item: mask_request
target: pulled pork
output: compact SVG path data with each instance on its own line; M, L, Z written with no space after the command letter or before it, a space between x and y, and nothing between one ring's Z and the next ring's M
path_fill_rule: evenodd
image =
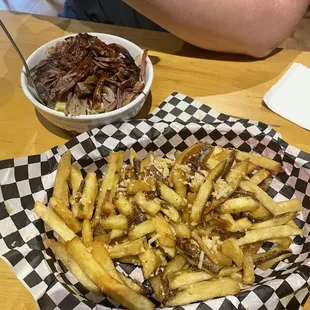
M106 44L98 38L85 33L81 33L76 36L69 37L47 50L47 58L41 61L35 67L31 69L32 76L42 99L47 106L54 109L57 102L66 102L65 114L70 116L104 113L120 108L126 105L138 96L143 90L145 73L147 61L147 49L143 53L140 66L136 65L135 61L126 48L118 44Z

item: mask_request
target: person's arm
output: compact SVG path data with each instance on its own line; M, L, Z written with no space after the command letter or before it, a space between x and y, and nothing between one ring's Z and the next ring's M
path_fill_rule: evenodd
M301 19L309 4L310 0L123 0L128 4L145 16L185 41L202 48L218 51L247 54L256 57L262 57L266 56L288 37L290 36Z

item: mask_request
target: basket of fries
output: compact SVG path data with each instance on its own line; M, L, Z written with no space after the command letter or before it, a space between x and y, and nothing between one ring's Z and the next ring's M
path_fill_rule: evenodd
M173 93L148 118L109 125L83 133L61 147L56 147L43 154L0 162L1 193L0 202L3 206L0 221L0 252L22 282L28 287L42 309L152 309L156 308L177 309L297 309L304 304L309 294L308 286L310 273L308 209L310 197L310 155L287 144L270 126L254 121L236 119L217 112L184 95Z

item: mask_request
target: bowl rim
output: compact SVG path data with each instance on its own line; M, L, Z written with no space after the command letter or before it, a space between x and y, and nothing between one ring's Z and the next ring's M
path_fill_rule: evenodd
M37 108L49 114L60 118L67 119L70 117L70 119L83 120L92 120L111 117L120 113L125 113L133 107L147 96L149 92L153 81L154 75L154 71L152 63L148 55L147 58L147 64L149 71L148 80L145 84L143 91L135 99L125 106L115 110L103 113L87 115L71 116L66 116L63 112L54 110L44 105L37 100L32 94L29 90L29 85L27 82L27 76L26 71L24 65L22 68L20 77L20 81L22 89L24 93L30 102ZM68 35L62 36L47 42L35 50L26 60L27 64L35 57L36 53L40 50L44 49L48 46L59 41L69 37L78 35L78 33L73 33ZM134 43L126 39L119 36L114 35L105 33L91 32L82 32L94 36L100 36L102 35L110 37L111 39L116 38L120 39L126 43L132 44L138 49L143 53L143 49Z

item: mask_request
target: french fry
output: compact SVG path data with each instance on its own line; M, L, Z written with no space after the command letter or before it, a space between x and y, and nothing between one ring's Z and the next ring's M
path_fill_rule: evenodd
M72 239L76 236L75 234L53 211L45 206L45 205L38 201L36 201L35 204L34 208L34 212L49 226L66 242Z
M71 167L71 153L70 151L66 151L62 156L58 164L55 181L54 184L53 196L57 198L64 203L64 205L68 206L69 204L69 188L68 181L70 173Z
M176 255L175 258L170 261L166 266L163 272L163 278L167 278L168 276L169 275L174 273L182 269L187 262L187 261L184 257L180 255Z
M182 221L185 223L189 223L191 209L195 199L196 195L196 193L192 193L190 191L187 195L187 201L188 201L187 205L185 205L182 211Z
M210 273L204 271L198 270L192 270L184 271L182 270L173 274L172 275L172 276L168 278L169 282L169 286L170 290L180 289L182 290L186 289L189 285L200 282L212 279L215 276Z
M90 220L86 219L83 220L82 237L82 241L87 248L93 241L93 234L91 225Z
M186 201L185 199L180 197L176 192L162 182L157 182L159 192L162 199L163 199L174 207L180 210L183 208L186 203Z
M280 226L287 223L294 218L295 218L296 214L294 213L285 213L274 216L273 218L272 218L262 222L256 223L252 225L251 229L259 229L269 227Z
M133 230L129 231L128 238L129 236L129 240L135 240L140 238L155 231L155 229L152 218L137 225Z
M101 206L101 212L107 215L116 215L116 206L112 203L108 201L104 201L102 205Z
M206 166L207 169L210 170L214 169L220 162L227 160L230 153L230 151L229 149L225 149L216 154L211 156L208 160L205 166Z
M96 203L95 219L98 220L100 219L101 207L106 197L107 191L109 194L109 200L111 203L115 195L115 188L117 183L118 183L123 162L124 154L123 150L118 152L111 152L108 161L107 170L100 188Z
M156 244L161 247L166 254L167 254L169 258L174 258L176 254L176 248L174 247L167 247L163 246L158 243Z
M84 219L91 219L93 215L95 201L97 196L98 190L98 186L96 173L94 172L88 172L86 177L84 181L85 181L81 197L79 201L78 202L79 211L78 213L78 217Z
M161 246L165 247L172 248L175 246L175 242L173 233L169 225L161 214L157 214L153 219L153 223L155 230L155 231L159 236L158 241Z
M167 264L166 254L164 250L163 251L162 247L153 247L153 249L155 253L160 259L162 263L161 264L162 267L166 266ZM156 273L160 272L160 269L159 269ZM149 244L151 243L149 242L148 242Z
M249 217L254 220L260 221L262 220L266 220L272 217L272 214L260 204L259 204L258 208L254 210L249 213Z
M44 242L45 243L47 247L51 248L52 252L57 256L66 267L76 278L81 284L91 292L97 295L101 295L101 291L100 290L85 274L81 269L74 259L73 259L67 251L64 245L52 239L45 239Z
M280 248L276 247L273 248L265 252L253 254L253 262L255 266L260 265L275 258L284 254L291 254L291 250L290 249L286 249L282 250Z
M283 250L284 249L288 249L292 243L294 241L289 237L284 237L280 238L276 238L271 240L266 240L270 242L276 243L279 248Z
M237 267L241 267L242 266L244 257L243 252L238 245L235 239L231 238L225 240L221 246L221 248L224 254L225 255L230 258L234 261Z
M157 256L151 246L146 243L144 246L145 246L145 252L139 254L139 259L140 259L143 270L144 278L147 279L152 276L153 276L156 270L161 264L160 258L158 257Z
M147 295L147 291L139 284L138 285L138 281L133 280L125 275L124 273L117 271L124 284L136 292L143 295Z
M302 235L302 232L303 233L301 229L297 229L289 225L282 225L280 230L278 226L276 226L247 231L245 236L241 238L236 241L239 246L260 241L276 238L286 237L296 235Z
M126 234L126 230L118 229L112 229L110 233L110 237L109 237L111 241L115 239L117 239L125 235Z
M270 174L270 172L265 169L261 169L255 173L250 179L251 182L257 185L259 184L267 178Z
M241 247L243 251L244 251L252 255L256 254L259 250L263 244L265 242L263 241L258 241L260 242L251 243Z
M167 306L177 306L186 304L194 302L203 301L213 298L218 297L237 294L240 290L239 283L231 278L222 278L218 279L214 279L197 283L191 285L186 289L177 293L175 296L168 300L165 304Z
M208 162L206 167L210 170L212 169L220 162L228 159L229 155L232 155L228 149L226 149L215 156L210 158ZM256 168L257 166L254 164L250 162L249 162L247 171L246 172L247 175L251 174ZM230 161L232 161L232 159L235 159L235 154L231 157ZM224 175L225 177L225 174Z
M141 161L141 165L140 168L142 173L144 173L147 167L150 166L151 162L154 161L154 160L156 157L154 153L155 152L149 152L145 158Z
M133 148L131 148L130 151L129 159L131 167L135 166L134 165L134 160L137 159L138 159L138 158L137 154Z
M220 175L221 178L225 178L228 173L229 173L232 168L233 164L235 160L235 152L234 150L230 150L226 159L226 163L225 166Z
M118 258L117 261L123 263L128 264L132 264L136 266L140 266L141 264L140 260L139 260L138 256L128 256L126 257Z
M111 258L114 259L129 256L138 255L144 252L145 250L144 246L143 245L143 240L139 239L140 240L129 241L112 246L108 247L108 252Z
M278 172L282 170L281 164L273 160L262 156L258 156L253 154L240 151L237 150L236 153L236 159L239 161L243 161L247 159L252 163L265 169L273 171Z
M172 168L170 172L169 181L171 184L172 180L172 175L174 174L174 170L179 168L179 165L181 165L186 162L188 158L195 154L197 152L202 148L204 144L201 142L199 142L187 148L183 151L176 157Z
M252 163L250 161L248 167L247 171L247 175L251 174L257 167L258 166Z
M269 177L268 177L258 185L262 190L267 191L271 184L273 179L272 178L270 175Z
M71 211L72 209L73 214L78 214L78 207L76 201L75 201L78 191L83 180L82 174L80 168L76 165L71 165L70 173L68 182L71 189L72 193L70 197Z
M246 218L242 218L236 221L233 221L235 222L226 228L226 229L231 232L244 231L245 231L251 228L253 225L248 219L248 218L244 217Z
M156 215L160 210L161 208L160 200L158 198L152 199L147 199L144 193L142 192L138 192L134 197L134 201L138 206L141 210L152 216Z
M127 185L127 193L131 195L133 195L139 192L148 192L152 190L152 189L149 183L145 181L141 180L131 180Z
M179 165L183 164L186 160L197 152L202 148L204 144L201 142L199 142L187 148L183 151L180 154L176 159L173 167L171 168L174 169L175 169L177 165Z
M175 192L182 198L186 198L187 193L186 176L184 172L180 169L174 169L171 173L172 182L174 187Z
M213 184L221 173L225 166L226 162L224 161L220 163L213 169L212 169L206 178L205 182L201 185L199 190L195 198L190 214L190 221L195 224L199 223L201 220L201 216L204 209L213 189Z
M230 275L231 278L236 281L240 283L242 283L242 279L243 275L242 272L238 271L240 272L235 272Z
M190 238L191 234L191 231L186 224L182 223L170 223L171 227L172 226L175 233L177 237L182 239L185 238Z
M210 145L206 143L203 143L202 147L196 152L186 159L185 164L191 164L194 168L195 169L204 169L206 164L208 160L211 156L213 153L214 149L215 148Z
M126 216L121 214L117 215L110 215L110 216L106 218L101 220L101 223L105 230L106 229L112 229L127 230L128 228L128 221Z
M94 240L100 240L106 243L109 243L110 240L108 235L103 227L101 223L97 223L93 222L93 236Z
M287 223L287 224L297 229L299 228L298 225L293 221L295 220L292 220Z
M277 214L281 214L289 212L298 212L302 210L302 205L300 200L298 199L293 199L291 200L280 202L277 203Z
M216 226L210 225L204 225L204 227L200 225L199 225L194 228L193 232L197 233L198 235L202 237L203 236L211 237L212 236L212 232L215 227Z
M243 180L240 184L241 189L248 191L256 195L257 200L272 214L275 215L279 214L277 206L277 204L269 195L256 185L253 183L249 181Z
M254 272L254 266L252 256L246 253L244 256L243 263L243 278L242 280L243 284L247 284L251 285L253 284L255 279Z
M215 256L215 252L213 248L211 251L211 247L209 248L198 234L194 231L192 233L192 237L198 244L200 248L208 257L214 264L220 264Z
M109 275L101 266L94 257L86 248L78 237L74 237L71 241L66 242L65 246L70 255L72 256L83 271L102 291L104 293L111 298L126 308L134 310L139 310L154 309L154 305L146 298L136 292L125 285L119 282Z
M133 172L133 176L135 180L139 180L141 176L141 161L137 158L133 158L133 166L132 164Z
M181 217L177 209L171 205L166 203L162 203L161 205L161 209L162 213L163 213L175 223L179 223L181 221Z
M226 277L230 276L235 273L240 271L241 269L241 267L233 266L227 266L223 268L219 271L219 272L217 276L220 278L221 277Z
M217 145L214 147L214 150L212 154L211 153L211 157L213 157L217 154L223 151L223 148L221 146Z
M259 265L258 264L258 268L264 271L270 268L277 263L284 260L292 255L292 253L288 252L281 255L263 263Z
M232 265L232 259L224 254L212 239L210 239L207 237L203 237L201 240L203 241L203 245L199 242L200 247L208 256L213 263L224 266L228 266ZM210 249L212 246L212 250L209 249L208 245L210 245ZM199 238L197 237L196 241L200 239L200 236Z
M152 287L154 293L157 299L161 302L165 299L167 292L168 294L168 289L169 289L167 284L166 281L163 280L160 271L156 276L152 277L151 276L148 280L150 283Z
M65 206L63 202L58 199L54 197L51 197L49 201L49 205L52 207L55 212L63 221L74 233L79 233L82 229L82 227L80 223L77 218L74 217L73 213L69 210L67 206Z
M224 267L217 264L215 264L205 255L203 256L204 251L200 251L201 258L203 259L202 262L202 266L200 264L200 257L193 258L190 254L191 253L186 253L182 252L183 249L180 251L179 247L178 249L186 259L190 265L197 267L201 267L200 269L207 272L211 272L216 275L218 274L220 270L224 268Z
M92 244L91 249L91 253L92 253L94 257L105 271L112 277L121 283L123 283L123 282L117 271L111 258L110 257L106 247L105 243L101 241L94 241Z
M221 206L216 209L216 212L221 213L228 213L247 212L252 211L257 209L259 206L258 202L256 201L252 198L248 196L248 197L233 198L231 199L226 200Z
M248 162L246 159L245 161L235 164L229 173L226 175L225 180L227 182L227 186L219 186L219 190L216 194L215 198L212 199L211 202L210 206L206 208L205 213L208 213L212 211L212 210L220 205L230 197L238 187L245 176L248 168Z

